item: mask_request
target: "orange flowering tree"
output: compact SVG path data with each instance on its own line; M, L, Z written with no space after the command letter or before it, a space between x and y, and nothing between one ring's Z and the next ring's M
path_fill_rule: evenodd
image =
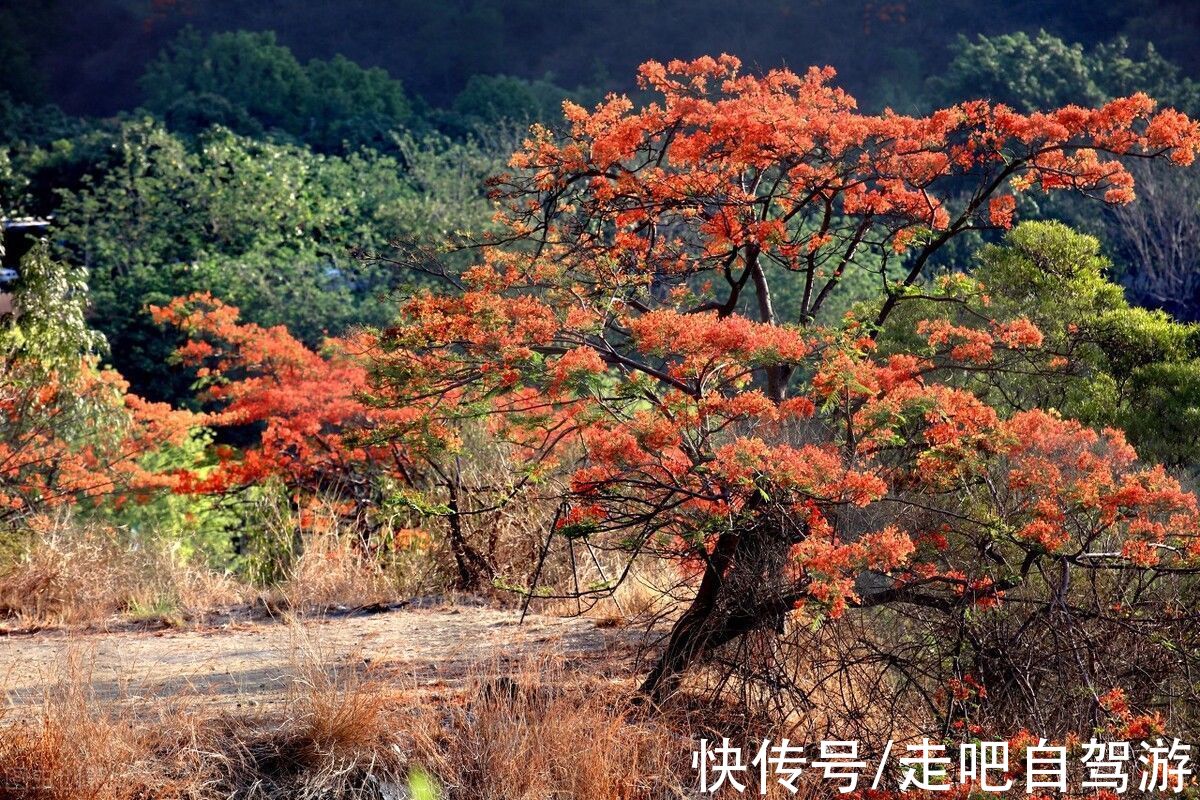
M141 458L167 445L183 443L189 431L189 416L129 393L127 383L112 370L98 369L93 361L82 360L72 368L46 372L23 363L7 363L0 375L0 418L3 422L3 434L0 438L0 519L11 522L55 506L112 500L120 505L131 499L143 502L170 486L173 481L144 467Z
M816 620L867 609L917 616L960 647L933 667L960 676L979 667L997 636L964 629L971 611L1006 606L1067 614L1087 638L1102 624L1133 630L1119 614L1160 615L1178 598L1150 575L1190 576L1196 557L1196 500L1160 469L1141 467L1118 431L1095 432L1047 411L991 407L951 377L968 371L1057 369L1037 327L1021 318L926 323L914 352L875 358L872 335L907 297L953 295L955 287L922 283L933 254L964 231L1010 227L1022 192L1066 190L1118 205L1133 200L1133 182L1121 159L1160 158L1187 166L1200 148L1200 126L1138 94L1095 109L1072 107L1027 115L979 100L921 117L861 114L850 97L830 84L831 69L744 75L734 57L643 65L640 85L656 99L641 106L614 95L590 111L567 102L564 134L537 127L493 186L504 231L483 248L481 262L462 273L442 272L448 288L410 298L374 352L373 402L392 408L422 407L442 422L481 414L525 455L524 471L554 465L570 474L556 531L598 547L675 559L693 577L691 598L642 689L656 698L668 691L690 664L750 632L779 628L791 611ZM813 322L851 270L871 270L879 292L870 318L827 331ZM1017 687L1029 672L1015 663L990 677ZM1103 687L1093 665L1083 685ZM799 286L786 305L775 290Z
M266 328L240 320L239 311L206 293L176 299L164 307L150 307L155 320L186 332L189 341L176 352L181 363L198 371L202 399L211 410L196 417L201 424L215 430L258 429L252 445L239 450L229 446L215 447L217 464L174 474L174 490L182 494L234 494L271 479L279 479L303 506L332 500L340 515L360 529L364 546L371 551L388 543L372 539L391 502L399 498L410 511L446 521L448 546L454 556L459 589L477 589L495 577L494 540L481 548L472 543L470 520L497 510L519 492L519 486L506 486L498 493L471 483L456 459L441 457L458 445L459 429L440 420L427 401L387 409L371 403L367 364L378 343L376 335L365 333L328 339L320 353L308 348L281 326ZM477 496L486 492L491 500L481 503Z
M127 383L113 370L99 368L94 352L101 343L84 322L84 287L80 275L50 259L44 243L37 246L22 260L22 283L16 295L16 316L0 323L0 340L0 521L13 522L56 506L110 500L146 499L169 484L171 480L144 467L143 457L166 445L179 444L187 437L192 421L190 415L130 394Z

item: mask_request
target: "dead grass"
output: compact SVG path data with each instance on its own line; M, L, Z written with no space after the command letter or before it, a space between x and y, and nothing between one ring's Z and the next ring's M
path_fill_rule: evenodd
M653 717L627 703L633 680L602 678L570 667L554 656L481 666L466 688L435 698L376 674L354 653L333 654L301 635L297 625L287 698L276 706L218 714L201 703L97 697L84 654L72 653L51 680L38 712L19 719L0 711L0 800L89 798L93 800L347 798L437 800L663 800L696 796L690 753L699 736L749 741L792 733L794 740L906 735L908 706L897 703L860 631L801 629L768 651L730 654L746 663L771 665L779 685L764 693L761 680L732 685L718 664L689 678L689 695ZM119 616L174 625L250 596L248 589L204 570L189 568L166 552L133 550L110 530L43 520L28 548L0 571L0 615L24 627L91 624ZM304 547L270 601L292 612L311 613L401 599L423 589L437 557L417 547L399 554L414 563L366 556L349 532L327 527L305 532ZM600 625L643 625L670 611L679 579L668 567L639 566L615 593L587 612ZM796 796L774 787L766 797L818 796L812 786ZM739 703L719 706L714 698L733 695ZM787 708L776 705L790 691Z
M598 628L646 627L679 610L679 600L676 596L682 584L674 565L658 560L645 559L634 563L622 581L609 593L588 601L563 599L549 600L533 600L531 608L539 613L555 616L581 615L594 621ZM624 565L617 563L600 566L590 562L577 564L579 585L598 585L615 579L622 571ZM573 579L563 586L568 587L574 583Z
M448 797L470 800L531 800L548 797L584 800L626 800L634 798L683 796L680 776L689 752L689 743L663 724L631 716L624 687L567 671L559 661L545 660L527 662L511 673L495 669L477 675L462 702L447 709L418 708L410 723L414 759L443 784Z
M13 629L76 628L121 621L175 627L251 603L256 597L271 610L306 615L389 602L439 591L446 583L443 565L426 543L416 542L382 556L363 552L353 532L340 529L335 522L300 530L302 547L279 584L262 591L232 576L181 559L169 545L153 541L134 542L122 531L96 523L82 523L68 516L32 518L22 532L10 534L0 555L0 625Z
M130 705L97 698L91 686L86 654L76 651L68 655L49 684L36 717L9 721L0 714L0 800L133 800L137 798L188 798L204 796L212 777L199 749L194 746L188 719L166 704L149 711L154 717L136 717Z
M201 697L178 702L127 697L102 697L94 691L86 652L70 649L48 684L37 713L19 718L0 714L0 800L148 800L152 798L379 798L380 786L402 786L409 770L395 725L394 693L366 677L354 657L327 662L318 648L298 639L293 659L291 688L281 710L249 713L236 716L205 712Z
M381 787L398 787L404 783L408 770L394 725L393 711L397 703L395 691L366 675L361 660L351 653L333 661L308 640L297 634L288 697L281 711L254 716L224 717L210 721L198 738L208 741L213 761L223 766L218 796L238 796L272 798L379 798Z
M444 585L439 566L430 555L415 547L383 560L366 555L355 543L352 535L333 530L306 535L303 552L296 560L284 582L267 593L267 603L296 613L317 614L340 608L351 608L391 602L436 591Z
M97 624L119 615L137 621L179 624L245 600L245 591L227 576L183 562L170 548L147 542L135 548L117 531L97 524L82 525L68 518L42 518L32 520L25 534L27 541L0 564L0 620L11 620L15 627L34 628Z
M26 719L0 718L0 800L197 798L417 798L421 800L636 800L683 798L690 783L691 721L684 717L650 719L636 715L625 701L626 686L574 672L553 656L482 668L465 691L437 700L405 691L409 687L380 681L351 653L332 659L309 641L296 642L291 690L281 708L230 715L197 711L205 703L144 705L125 699L99 698L92 689L85 653L70 654L37 712Z
M287 557L281 558L280 581L263 592L262 600L270 609L302 614L319 614L334 610L367 606L442 591L450 583L445 560L422 531L403 528L374 533L370 545L364 545L364 534L339 512L337 504L327 501L315 505L299 516L275 506L266 509L260 522L266 526L265 540L289 543Z

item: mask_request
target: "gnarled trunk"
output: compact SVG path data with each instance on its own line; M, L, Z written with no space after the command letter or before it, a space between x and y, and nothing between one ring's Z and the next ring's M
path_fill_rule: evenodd
M729 531L721 535L708 559L703 577L691 604L675 623L663 652L639 689L641 696L657 703L676 689L686 670L718 648L751 631L769 628L782 631L783 618L792 605L792 597L782 571L791 542L776 526L760 525L744 531Z

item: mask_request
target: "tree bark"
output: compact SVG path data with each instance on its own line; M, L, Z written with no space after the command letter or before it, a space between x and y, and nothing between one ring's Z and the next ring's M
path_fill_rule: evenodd
M751 525L740 530L730 530L721 535L708 558L703 577L691 604L675 623L663 652L639 689L640 695L657 704L677 688L686 670L715 649L753 630L772 628L781 631L784 618L798 596L798 587L789 585L784 575L788 551L794 539L780 526L760 515ZM760 497L754 494L744 510L758 516Z
M468 542L462 525L459 488L454 481L447 481L449 517L449 544L455 560L457 572L456 588L462 591L476 591L492 580L495 574L494 566Z
M716 619L727 574L734 562L742 537L741 533L732 530L721 534L707 561L703 577L690 606L675 623L663 653L640 687L639 694L657 703L676 688L685 670L710 648L710 639L717 631Z

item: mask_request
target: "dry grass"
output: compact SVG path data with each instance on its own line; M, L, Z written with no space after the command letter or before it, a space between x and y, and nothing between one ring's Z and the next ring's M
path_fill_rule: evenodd
M306 614L385 603L441 590L446 582L443 565L427 543L417 542L381 557L364 553L352 532L341 530L336 523L300 530L303 546L292 562L283 581L263 592L232 576L181 559L167 544L153 541L133 542L122 531L96 523L81 523L68 516L33 518L23 531L9 536L0 552L0 626L19 629L96 626L120 620L177 627L238 606L248 606L256 596L271 609Z
M301 613L318 613L341 607L353 607L393 601L405 596L405 589L390 571L383 569L375 560L365 557L352 543L351 537L331 532L310 535L305 538L305 547L282 584L268 592L269 604Z
M530 800L552 797L564 800L618 800L684 798L692 781L689 760L692 724L686 717L649 719L633 715L624 700L624 687L570 671L554 658L529 659L512 669L482 668L465 691L440 700L403 692L372 677L352 654L331 661L319 648L303 641L297 643L292 688L279 708L236 716L200 711L204 702L160 703L152 707L95 695L82 657L71 655L37 711L27 719L0 718L0 800L60 799L123 800L158 798L369 798L410 797L428 800Z
M444 559L424 533L410 529L394 529L387 535L375 534L375 543L364 549L362 532L337 511L336 504L324 503L315 506L299 517L274 510L275 515L266 519L266 524L274 529L267 537L282 541L298 541L299 545L283 573L283 580L265 592L264 599L269 607L304 614L318 614L337 609L361 607L442 591L448 584L449 576Z
M204 711L204 698L178 698L174 701L99 696L94 689L85 652L69 650L34 714L0 716L0 800L148 800L152 798L379 798L379 786L401 786L408 772L391 711L393 695L386 687L365 678L354 659L319 661L321 651L302 641L295 650L291 688L280 710L235 716Z
M118 531L99 525L80 525L67 518L41 518L32 520L26 534L27 544L0 563L0 620L10 619L17 627L33 628L97 624L121 615L133 620L175 624L201 617L214 610L245 601L244 590L226 576L184 562L170 549L150 542L133 549Z
M886 733L902 735L907 708L890 696L859 630L800 630L766 652L730 654L756 664L769 664L791 692L788 710L778 706L780 691L761 692L761 681L731 687L722 669L699 670L688 682L690 694L656 717L634 711L627 702L632 680L608 680L575 670L553 657L480 667L465 689L436 698L380 677L352 652L335 657L297 629L289 688L281 703L228 715L197 698L142 702L96 696L84 656L69 655L34 714L0 716L0 800L43 798L122 800L161 798L412 798L416 800L663 800L696 796L690 757L695 738L728 736L748 743L764 736L868 738ZM168 553L133 550L110 530L43 521L27 550L0 571L0 615L27 627L90 624L118 616L175 622L251 596L248 590L223 577L182 565ZM350 533L328 526L304 532L304 547L271 601L302 614L395 600L419 592L438 568L435 552L415 547L387 560L365 555ZM668 567L639 566L613 595L587 612L600 625L642 625L670 610L680 580ZM716 705L717 696L741 696L738 708ZM424 775L436 790L416 791ZM795 796L774 787L766 797ZM836 666L845 679L830 680Z
M643 559L635 562L617 586L609 593L586 599L534 599L530 605L531 611L552 616L570 616L579 615L592 620L600 628L646 627L656 623L678 611L680 607L678 593L683 584L674 565L660 560ZM576 564L579 586L596 586L614 581L622 572L624 565L620 563L605 564L602 568L589 561ZM575 583L576 579L559 576L557 589L567 593Z
M165 704L138 718L130 705L97 697L91 686L85 655L74 651L67 656L56 675L52 677L35 717L8 721L0 715L0 800L133 800L137 798L187 798L204 796L213 779L201 751L195 747L188 718Z
M418 708L410 723L414 759L442 783L448 797L470 800L531 800L548 797L583 800L628 800L634 798L683 796L680 779L691 745L663 723L632 718L622 688L565 670L559 662L543 660L526 663L512 675L497 669L477 676L461 704L448 709Z
M303 614L323 613L335 608L351 608L396 601L442 588L442 578L428 554L415 547L386 560L368 557L355 544L353 537L334 530L306 536L304 550L296 560L285 581L268 592L268 604Z
M318 646L297 634L292 667L292 679L282 710L253 717L221 718L210 722L199 738L208 741L213 762L223 765L218 795L272 798L379 798L380 787L398 787L404 783L408 770L394 725L395 691L364 673L361 660L351 653L339 659L330 659Z

